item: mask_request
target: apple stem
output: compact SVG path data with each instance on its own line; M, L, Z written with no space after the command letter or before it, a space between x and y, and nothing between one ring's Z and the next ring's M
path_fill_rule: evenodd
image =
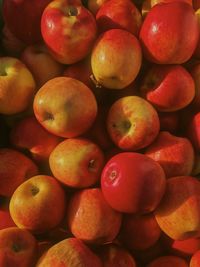
M77 16L78 12L78 9L76 7L72 6L70 6L68 10L69 17L70 16Z
M102 88L101 84L97 81L93 74L89 76L91 77L90 78L95 85L96 88Z

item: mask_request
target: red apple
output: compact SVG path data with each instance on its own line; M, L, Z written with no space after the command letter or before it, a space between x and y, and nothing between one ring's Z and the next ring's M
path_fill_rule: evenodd
M122 212L131 213L148 213L154 210L159 203L164 193L165 189L165 183L166 183L164 171L158 163L144 155L138 153L130 152L123 152L125 153L120 153L114 156L108 161L104 167L101 178L101 183L102 191L106 200L112 208Z
M41 30L44 41L54 58L59 62L66 64L71 64L79 61L88 55L91 49L96 38L97 31L96 22L94 17L90 11L83 6L83 5L72 0L64 1L66 0L56 0L51 2L45 9L42 16L41 23Z
M64 217L66 204L66 198L65 193L63 189L56 179L50 176L38 175L31 178L24 182L16 189L11 198L9 207L11 216L16 225L20 228L26 229L32 232L37 233L41 233L46 232L51 229L57 226L61 222Z
M15 150L6 148L2 148L1 150L0 148L0 195L2 196L11 197L16 188L23 182L34 175L36 175L38 172L37 166L35 165L33 161L20 152L19 152Z
M190 117L190 121L187 126L187 135L188 137L191 141L196 151L199 152L200 150L200 112L197 112L197 113Z
M42 125L46 129L50 132L56 135L63 137L70 138L78 136L82 134L88 130L94 122L97 112L97 105L96 100L91 90L84 84L76 79L64 77L58 77L50 80L42 86L36 94L33 105L35 115L37 119Z
M46 253L43 254L43 255L38 262L37 261L36 267L43 267L58 266L67 267L71 266L84 267L103 267L101 262L97 255L96 255L80 240L76 238L68 238L56 244L48 249Z
M168 3L163 3L153 6L147 15L142 25L140 33L140 40L143 48L144 56L149 60L156 63L163 64L180 64L185 62L190 59L197 45L198 40L199 36L199 31L197 18L193 9L191 5L187 3L180 1L175 1Z
M189 267L188 263L183 259L180 257L168 255L169 256L164 256L157 258L148 264L146 267L170 267L174 266L179 267Z
M185 240L189 238L194 238L199 237L200 233L200 183L197 178L189 176L180 176L178 177L173 177L168 179L165 193L160 203L155 211L155 216L158 223L162 231L171 238L175 240Z
M98 11L96 15L96 19L99 31L99 32L103 32L112 29L117 29L115 28L123 29L128 31L136 36L138 36L141 24L142 24L142 18L140 12L131 0L110 0L102 5Z
M119 99L110 107L107 119L107 126L108 132L112 140L120 149L124 150L128 150L135 151L148 146L154 141L159 132L160 126L158 115L156 111L152 105L148 102L142 98L137 96L127 96Z
M28 46L27 46L22 53L20 57L21 61L27 66L33 75L37 86L37 88L39 88L43 85L49 80L58 76L61 76L63 71L63 66L58 62L49 54L47 49L44 44L36 44Z
M132 34L124 30L120 29L112 29L101 34L97 40L93 48L91 56L91 60L92 70L95 78L98 84L111 89L120 89L124 88L132 83L135 79L139 72L141 66L142 56L140 44L137 38Z
M93 244L104 244L108 242L112 242L116 237L119 231L121 224L122 214L112 209L106 201L103 196L102 192L100 188L90 188L78 191L73 194L70 200L67 213L67 220L68 226L70 230L75 237L84 241L85 242Z
M180 65L175 65L171 66L165 65L161 66L157 65L154 65L149 68L147 72L144 76L140 87L141 95L151 103L157 110L162 111L168 112L180 110L190 104L193 99L195 95L195 86L194 81L192 77L189 72Z
M190 175L193 169L194 161L194 151L193 147L191 143L187 138L183 137L179 137L169 133L170 132L161 131L158 135L156 139L151 145L146 148L145 154L157 162L161 165L164 171L167 178L175 176L185 176Z
M200 263L200 250L199 250L195 253L194 254L191 258L189 267L199 267Z
M55 147L60 143L62 139L50 133L44 129L34 116L30 116L20 120L12 129L10 133L10 143L15 147L23 151L23 150L27 150L35 161L40 164L44 164L48 163L49 157L50 154Z
M10 200L6 198L1 198L0 201L1 202L0 207L0 230L10 227L12 227L16 226L10 215L9 208L9 202Z
M145 250L149 248L155 244L159 239L161 234L161 230L155 218L153 213L148 213L150 214L140 215L128 214L124 215L122 222L122 225L120 231L120 239L125 246L126 247L131 251L138 250Z
M30 1L22 0L4 0L3 5L3 16L6 23L10 31L20 40L26 43L27 44L31 44L36 43L42 40L40 29L40 22L42 13L47 4L51 2L51 0L34 0Z
M37 242L35 238L29 231L15 227L9 227L0 231L0 266L5 267L13 266L18 267L33 267L36 260L37 254Z
M68 186L79 188L88 187L93 185L99 181L102 169L104 165L104 155L100 148L96 144L91 141L87 139L79 138L71 138L64 141L57 145L51 153L49 159L50 168L54 176L62 183Z

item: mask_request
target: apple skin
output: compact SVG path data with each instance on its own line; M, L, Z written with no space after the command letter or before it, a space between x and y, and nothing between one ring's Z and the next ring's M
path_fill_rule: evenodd
M91 141L87 139L81 138L69 138L57 145L51 153L49 159L50 168L55 178L56 178L62 183L68 186L76 188L82 188L91 186L98 182L100 178L102 169L104 165L104 155L102 151L96 144Z
M104 32L111 29L115 29L117 28L121 29L126 30L135 35L136 36L138 36L139 32L142 22L142 17L139 11L132 1L130 0L110 0L102 5L98 11L96 15L97 27L98 25L99 32Z
M159 118L157 112L151 104L144 99L140 97L136 96L127 96L119 99L110 107L107 118L107 129L110 136L112 140L120 149L124 150L128 150L135 151L146 147L152 143L155 139L158 134L160 129L160 125Z
M109 1L110 0L88 0L87 2L87 6L90 11L90 13L91 11L93 15L97 15L96 14L100 8L103 4Z
M1 35L2 40L1 42L4 53L8 54L10 56L15 57L19 57L24 49L25 49L26 45L21 41L11 32L6 24L4 24L2 30L2 37Z
M146 148L145 155L151 158L160 164L165 172L166 178L177 176L184 176L191 175L193 168L195 158L194 151L193 147L191 143L188 138L176 136L165 131L161 131L158 135L155 141L149 146Z
M151 262L152 263L147 264L147 266L145 267L169 267L173 266L182 267L189 267L188 263L183 259L180 257L174 256L168 255L170 256L163 256L156 259Z
M30 2L31 1L21 0L14 1L8 0L4 0L3 5L3 14L4 20L11 32L20 40L27 44L31 44L36 43L42 40L40 29L40 22L42 13L47 4L51 2L51 0L34 0Z
M156 207L159 203L164 193L166 181L164 171L158 163L144 155L139 153L131 152L124 152L116 155L111 158L106 164L103 169L101 179L101 186L103 194L106 200L112 208L121 212L138 214L142 214L152 212ZM150 186L151 190L148 190Z
M198 0L192 0L194 10L196 10L200 8L200 1Z
M190 260L190 264L189 267L199 267L200 263L200 250L197 251L197 252L193 254Z
M49 157L52 151L62 140L61 138L54 135L45 130L41 125L36 119L34 116L29 116L22 119L11 129L10 136L10 144L14 146L16 148L23 151L24 150L28 151L34 161L38 163L39 165L48 163Z
M187 61L192 55L197 45L198 40L199 36L199 31L197 18L191 5L180 1L175 1L170 3L162 3L154 6L148 13L142 25L140 33L140 39L143 50L143 54L149 61L160 64L181 64ZM183 16L184 18L184 25L183 22ZM191 37L191 32L193 33Z
M107 244L103 246L99 249L98 256L99 254L101 261L102 259L103 265L105 267L136 267L136 263L133 257L128 250L125 249L115 244L111 243L112 244Z
M37 87L38 88L39 88L43 85L49 80L58 76L62 76L63 68L62 64L58 62L49 54L48 50L44 44L35 44L33 45L27 46L22 53L20 57L21 61L28 67L32 74L35 80Z
M0 57L0 96L1 94L0 113L3 114L13 114L21 112L25 110L30 105L32 100L34 96L36 87L34 79L31 73L25 65L21 61L16 58L10 57Z
M26 229L34 233L43 233L57 226L62 220L64 218L66 206L66 198L64 190L61 186L56 179L50 176L42 175L38 175L32 177L18 186L11 198L9 208L12 219L19 228Z
M187 260L191 258L191 256L199 250L200 250L200 238L191 238L184 240L174 240L163 234L162 234L161 238L163 245L166 249L166 250L169 254L173 254L173 255L185 258Z
M91 267L103 267L103 266L100 260L97 255L94 254L91 249L85 245L82 241L76 238L68 238L50 247L44 254L37 263L35 267L57 266L68 267L68 266Z
M142 215L126 214L123 216L122 224L119 235L121 240L122 244L132 252L135 250L145 250L149 248L155 244L159 239L161 235L161 230L156 221L153 213L149 213L149 214Z
M0 149L0 178L1 176L0 183L0 195L3 196L7 197L11 197L16 188L23 182L34 175L38 174L38 169L34 162L23 154L13 149L7 148L4 148Z
M190 117L190 120L187 126L187 135L190 140L192 143L196 151L199 152L200 150L200 112L198 112L196 113Z
M91 49L96 38L97 32L97 28L95 19L91 12L82 5L72 0L64 1L66 0L56 0L51 2L45 9L42 16L41 23L41 30L44 41L48 48L50 52L57 61L64 64L71 64L79 61L88 55Z
M199 110L200 102L200 63L198 60L198 62L194 64L194 65L190 67L190 73L193 78L195 85L195 95L193 100L191 104L192 108L197 111Z
M11 201L7 198L1 198L0 201L1 202L0 207L0 230L10 227L12 227L16 226L10 215L9 208L9 201Z
M94 121L96 117L97 113L97 105L95 97L90 89L86 85L79 81L75 79L66 77L58 77L50 80L41 87L35 96L33 105L34 113L37 119L42 125L45 129L54 134L62 137L69 138L77 137L85 132L90 128Z
M173 134L176 134L178 132L179 128L180 120L180 116L179 112L158 112L158 114L160 122L160 129L161 131L165 131L169 132Z
M26 267L33 267L36 260L38 247L37 245L37 241L35 238L29 231L15 227L9 227L0 231L0 266L5 266Z
M139 72L141 66L142 58L142 54L140 44L137 38L132 34L124 30L120 29L111 29L101 34L97 40L92 50L91 55L91 64L94 77L99 85L107 88L114 89L122 89L126 87L132 83L135 79Z
M106 201L103 196L102 192L100 188L88 188L90 189L85 189L75 192L70 199L67 214L67 223L70 230L75 237L82 240L87 243L96 244L104 244L108 242L112 242L116 237L119 231L121 224L122 214L112 209Z
M165 65L161 66L157 65L152 65L144 76L140 89L141 95L147 100L159 111L170 112L179 110L185 107L191 103L195 95L195 86L193 78L190 74L185 68L180 65L175 65L171 66Z
M196 178L189 176L180 176L167 179L166 191L160 203L154 213L157 221L162 231L171 238L175 240L185 240L191 238L197 238L200 234L200 215L199 211L200 207L200 183Z

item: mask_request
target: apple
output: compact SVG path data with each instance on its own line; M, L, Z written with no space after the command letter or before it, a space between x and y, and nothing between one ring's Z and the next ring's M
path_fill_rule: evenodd
M65 140L56 146L51 153L49 159L50 168L55 178L65 185L76 188L82 188L92 186L100 180L101 172L104 165L104 155L101 149L96 144L91 141L87 139L81 138L70 138Z
M183 259L180 257L168 255L169 256L163 256L158 258L154 260L146 266L149 267L169 267L173 266L182 267L189 267L188 263Z
M104 244L108 242L112 242L116 237L118 233L121 225L122 214L112 209L105 199L100 188L90 188L86 189L83 189L74 193L70 199L68 208L67 213L67 223L70 230L75 237L82 240L87 243L96 244Z
M39 88L43 85L49 80L58 76L62 76L63 68L63 66L58 62L49 54L48 50L44 44L33 44L35 45L30 45L25 48L20 57L21 61L27 66L33 75L34 78L37 86L37 88Z
M5 53L6 53L10 56L15 57L19 57L23 50L25 49L26 45L21 41L14 36L12 32L11 32L6 24L4 24L2 30L1 36L2 40L1 39L2 48L4 52Z
M11 197L16 188L23 182L29 178L37 174L38 173L38 169L34 162L22 153L10 148L1 148L0 151L0 195L3 196L7 197Z
M96 15L96 14L101 6L105 3L109 1L110 0L88 0L87 2L87 6L89 10L94 14L92 15Z
M161 230L157 222L153 213L147 213L149 214L141 215L129 214L125 214L122 221L122 224L119 235L123 245L133 252L135 250L145 250L149 248L155 244L159 239L161 235Z
M193 109L197 111L199 110L200 100L200 77L199 79L200 75L199 76L200 72L200 63L199 61L197 62L190 67L190 71L191 75L193 78L195 85L195 95L193 100L191 104Z
M128 150L135 151L146 147L152 143L155 139L159 132L160 126L158 114L153 106L143 98L136 96L128 96L126 97L122 97L112 104L109 110L107 118L107 129L110 136L112 140L120 149L124 150Z
M170 133L165 131L161 131L158 135L156 139L151 145L146 148L145 155L146 155L154 160L160 164L165 172L166 178L177 176L185 176L190 175L193 169L195 158L194 150L192 145L188 138L176 136Z
M91 55L91 64L94 77L97 83L98 84L107 88L114 89L122 89L129 85L134 81L138 74L141 66L142 60L142 54L140 44L137 38L132 34L124 30L120 29L111 29L101 34L97 40L92 50Z
M36 265L36 267L58 266L66 267L71 266L86 267L103 267L103 266L100 260L97 255L94 254L91 249L87 246L80 240L76 238L68 238L58 243L57 243L48 249L39 260Z
M23 151L27 151L34 161L38 163L40 165L49 163L48 162L50 153L51 153L56 146L60 143L62 139L50 133L44 129L34 116L29 116L22 119L13 126L10 133L10 144L11 144L16 148Z
M97 110L97 105L96 100L92 92L86 85L79 81L75 79L66 77L57 77L50 80L41 87L35 96L33 105L34 113L37 119L42 125L46 129L50 132L56 135L67 138L71 138L76 137L82 134L88 130L91 126L96 118Z
M62 220L64 218L66 206L66 196L64 190L61 186L56 179L50 176L42 175L38 175L32 177L18 186L11 198L9 207L11 216L16 225L20 228L29 230L34 233L41 233L46 232L51 229L57 226Z
M6 198L1 197L0 200L1 204L0 205L0 230L10 227L12 227L16 226L10 215L9 208L9 200L10 199Z
M188 137L191 141L196 151L199 152L200 150L200 112L196 112L193 116L190 117L190 121L187 126L187 135Z
M30 105L32 100L34 96L36 87L34 79L31 73L28 69L19 59L11 57L0 57L0 85L1 83L0 92L1 97L0 110L0 114L13 114L21 112L25 110Z
M167 183L165 193L160 203L155 211L155 217L162 231L171 238L175 240L185 240L189 238L197 238L200 234L200 183L197 178L190 176L179 176L167 179Z
M36 43L42 40L40 28L40 22L42 13L47 4L51 2L51 0L34 0L30 1L22 0L16 0L12 1L8 0L4 0L3 5L3 17L6 24L11 32L20 40L27 44L31 44Z
M138 36L141 24L142 24L142 17L139 11L132 1L130 0L110 0L102 5L98 11L96 15L97 27L98 25L99 32L104 32L111 29L115 29L117 28L121 29L126 30L135 35L136 36Z
M149 213L153 211L157 206L161 200L165 191L165 187L166 181L164 172L161 166L156 162L150 158L142 154L133 152L124 152L116 155L111 158L106 164L103 169L101 177L101 186L103 194L105 198L108 203L112 208L121 212L139 214Z
M129 252L129 251L117 245L110 243L111 244L107 244L101 247L99 252L98 253L99 256L103 263L103 266L106 267L136 267L136 263L133 257Z
M189 72L185 68L180 65L169 65L171 66L165 65L161 66L157 65L153 65L153 66L149 68L146 74L144 75L142 83L140 87L140 91L142 96L147 100L159 111L169 112L176 111L182 109L190 104L193 99L195 95L195 84L193 79Z
M33 235L28 231L24 229L20 229L16 227L8 227L8 228L1 230L0 231L0 266L5 266L5 267L9 266L22 267L33 267L36 260L37 254L37 241Z
M163 3L153 6L147 15L141 27L140 35L140 39L143 50L144 56L150 61L155 63L164 64L181 64L185 62L190 59L197 45L198 40L199 36L199 31L197 18L193 9L191 5L187 3L180 1L175 1L168 3Z
M200 250L197 251L197 252L193 254L190 260L190 262L189 267L199 267L200 261Z
M91 49L96 38L97 32L97 28L95 19L91 12L83 6L83 5L72 0L64 1L66 0L55 0L50 2L45 9L42 15L41 22L41 30L43 39L48 48L50 52L57 61L66 64L71 64L77 62L86 57L89 53Z

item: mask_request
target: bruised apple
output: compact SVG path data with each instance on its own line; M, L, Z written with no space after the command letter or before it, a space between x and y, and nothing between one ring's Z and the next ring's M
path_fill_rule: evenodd
M124 30L120 29L111 29L101 34L97 40L92 50L91 59L91 64L93 73L97 83L98 84L111 89L123 89L134 81L139 72L141 65L142 58L142 54L140 44L137 38L132 34Z
M94 17L92 13L87 9L79 1L67 0L69 1L61 0L56 0L50 2L45 9L42 15L41 24L41 30L44 41L48 48L50 52L57 61L64 64L71 64L79 61L88 55L91 49L96 38L97 30L96 22Z
M57 77L50 80L42 86L36 94L34 100L33 106L35 115L37 119L42 125L45 129L54 134L63 137L70 138L78 136L82 134L88 130L93 123L96 117L97 111L97 105L96 100L92 92L86 85L79 81L75 79L66 77Z

